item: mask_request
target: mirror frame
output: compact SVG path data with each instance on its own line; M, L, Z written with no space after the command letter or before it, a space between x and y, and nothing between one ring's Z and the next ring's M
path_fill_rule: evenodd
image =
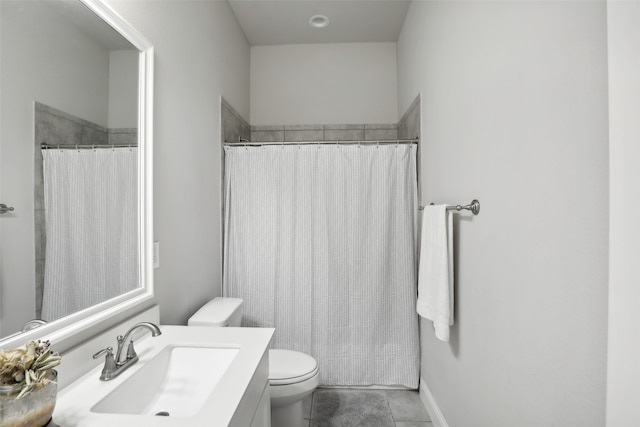
M139 50L138 89L138 234L139 271L138 276L141 287L124 294L29 331L12 335L0 340L0 348L11 348L18 347L33 339L49 339L57 352L65 351L94 335L139 312L154 304L153 273L153 172L152 166L153 152L153 66L154 50L152 44L114 10L102 0L76 0L83 4L125 38Z

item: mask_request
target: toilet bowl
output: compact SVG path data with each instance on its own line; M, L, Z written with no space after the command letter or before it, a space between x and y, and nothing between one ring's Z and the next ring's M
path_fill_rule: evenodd
M319 370L317 362L312 356L296 351L280 349L270 349L269 354L269 375L271 407L271 427L301 427L304 417L302 403L303 399L314 391L319 384L320 380ZM219 297L210 301L197 311L188 321L189 326L241 327L242 307L243 300L238 298Z

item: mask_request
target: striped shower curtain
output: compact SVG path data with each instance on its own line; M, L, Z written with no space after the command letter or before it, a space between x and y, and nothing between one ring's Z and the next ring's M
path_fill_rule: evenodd
M46 248L42 316L45 321L52 321L132 290L139 286L138 273L137 192L137 148L100 148L102 149L59 150L53 149L43 150L44 193L46 229Z
M416 145L377 145L301 145L246 147L225 147L224 295L244 298L243 326L276 327L272 347L296 350L313 355L319 361L322 385L359 386L382 385L417 388L419 372L419 336L416 309L416 228L417 220Z

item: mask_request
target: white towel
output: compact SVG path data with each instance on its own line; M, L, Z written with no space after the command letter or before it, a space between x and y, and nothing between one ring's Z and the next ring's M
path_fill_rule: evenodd
M421 239L421 249L419 265L417 311L420 316L432 320L436 337L443 341L449 341L449 328L453 323L454 306L453 283L453 234L452 217L446 209L446 205L431 205L424 208L423 215Z

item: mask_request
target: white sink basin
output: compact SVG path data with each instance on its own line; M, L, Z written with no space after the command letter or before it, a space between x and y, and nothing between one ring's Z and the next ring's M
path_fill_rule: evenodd
M67 427L246 427L252 424L256 409L268 394L268 347L274 330L266 328L232 328L171 326L161 325L162 334L156 337L145 336L135 343L139 361L111 381L99 381L103 362L98 365L59 390L53 419L56 424ZM89 358L103 343L84 344L63 357L69 365L76 357ZM107 342L125 328L120 327L106 334ZM170 416L154 416L159 412L168 412ZM64 377L64 373L59 371L59 377Z
M239 348L229 348L198 346L168 346L130 377L91 408L91 412L120 414L161 415L175 417L187 417L198 413L238 353Z

